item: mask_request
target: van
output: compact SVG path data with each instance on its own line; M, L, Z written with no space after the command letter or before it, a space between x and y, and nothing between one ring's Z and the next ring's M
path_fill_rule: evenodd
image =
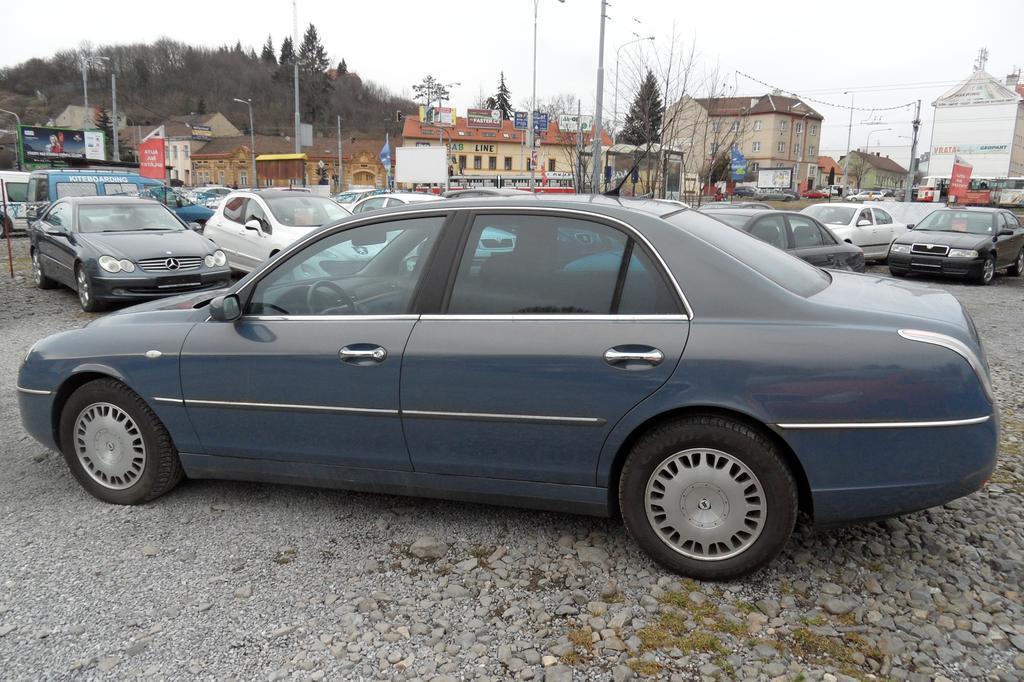
M28 220L32 221L44 213L50 203L64 197L91 196L106 196L140 192L152 187L164 186L161 181L143 177L134 172L111 170L50 169L33 171L30 175L28 182L25 213Z
M7 232L25 227L25 203L29 173L20 171L5 171L0 171L0 214L4 217L0 223L0 236L6 236ZM4 216L4 205L6 205L6 213Z

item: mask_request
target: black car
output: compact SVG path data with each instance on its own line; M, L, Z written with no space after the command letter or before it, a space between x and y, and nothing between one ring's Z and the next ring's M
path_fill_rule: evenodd
M808 215L794 211L737 210L713 212L709 215L730 226L749 233L753 236L775 246L816 266L856 272L865 272L865 260L863 252L859 247L838 239L827 227Z
M735 197L751 197L755 196L757 192L756 188L748 186L736 186L731 194Z
M910 230L894 240L890 247L888 261L891 273L896 276L904 276L909 273L939 274L968 278L980 284L990 284L996 271L1005 268L1010 275L1019 276L1024 272L1024 231L1017 217L1010 211L988 208L947 208L937 210L929 214Z
M213 242L190 229L164 205L147 199L97 196L66 198L55 201L29 231L33 278L37 288L46 289L63 284L77 291L81 307L90 313L99 310L113 300L138 301L182 293L223 287L230 284L230 274L225 255Z
M477 188L470 188L450 190L441 195L445 198L473 198L500 197L504 196L509 197L531 196L532 193L527 190L512 188L500 188L481 187Z

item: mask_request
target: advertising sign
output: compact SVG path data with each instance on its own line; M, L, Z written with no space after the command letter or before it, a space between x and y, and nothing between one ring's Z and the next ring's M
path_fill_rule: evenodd
M948 196L952 199L962 203L968 192L971 175L973 170L973 166L956 157L952 170L948 191Z
M421 123L439 126L455 126L456 110L450 107L431 107L419 106L419 119Z
M158 179L162 179L166 177L165 158L165 141L161 138L153 138L139 143L137 151L139 156L139 174L144 177Z
M747 162L745 156L742 154L737 145L733 145L731 149L730 162L731 179L735 182L741 182L747 180Z
M566 132L575 133L581 131L585 133L591 132L593 128L593 116L587 115L581 116L569 114L558 116L558 126L561 131Z
M467 122L470 127L479 128L489 128L500 129L502 124L501 111L496 109L481 109L471 108L467 110Z
M516 111L514 114L514 128L518 129L527 130L529 126L528 120L529 112L521 111Z
M447 181L447 151L442 147L396 147L395 181L402 183L433 183L442 184Z
M208 141L212 139L212 129L210 126L194 125L191 128L191 139L199 141Z
M787 188L791 187L791 183L792 169L786 168L777 168L773 169L758 170L757 184L758 188Z
M535 111L533 115L534 119L534 127L535 131L547 131L549 127L549 114Z
M932 148L932 155L943 155L970 154L970 155L987 154L1002 154L1010 152L1010 146L1007 142L1003 144L972 144L950 145L936 146Z
M28 126L21 126L21 139L23 147L23 158L29 162L49 161L67 159L82 159L105 160L105 137L102 131L87 131L57 128Z

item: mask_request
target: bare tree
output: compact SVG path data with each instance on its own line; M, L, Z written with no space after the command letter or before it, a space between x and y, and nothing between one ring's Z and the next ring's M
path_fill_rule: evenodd
M847 166L847 173L852 183L851 186L855 188L860 189L864 178L873 168L866 155L858 150L854 150L850 154Z

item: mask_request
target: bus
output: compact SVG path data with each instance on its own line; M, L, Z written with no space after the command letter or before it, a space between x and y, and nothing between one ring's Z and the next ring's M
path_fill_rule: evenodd
M1024 207L1024 177L996 178L983 178L971 178L967 193L962 201L957 202L962 205L1004 207ZM918 191L916 201L945 203L948 199L949 178L933 176L925 178Z

